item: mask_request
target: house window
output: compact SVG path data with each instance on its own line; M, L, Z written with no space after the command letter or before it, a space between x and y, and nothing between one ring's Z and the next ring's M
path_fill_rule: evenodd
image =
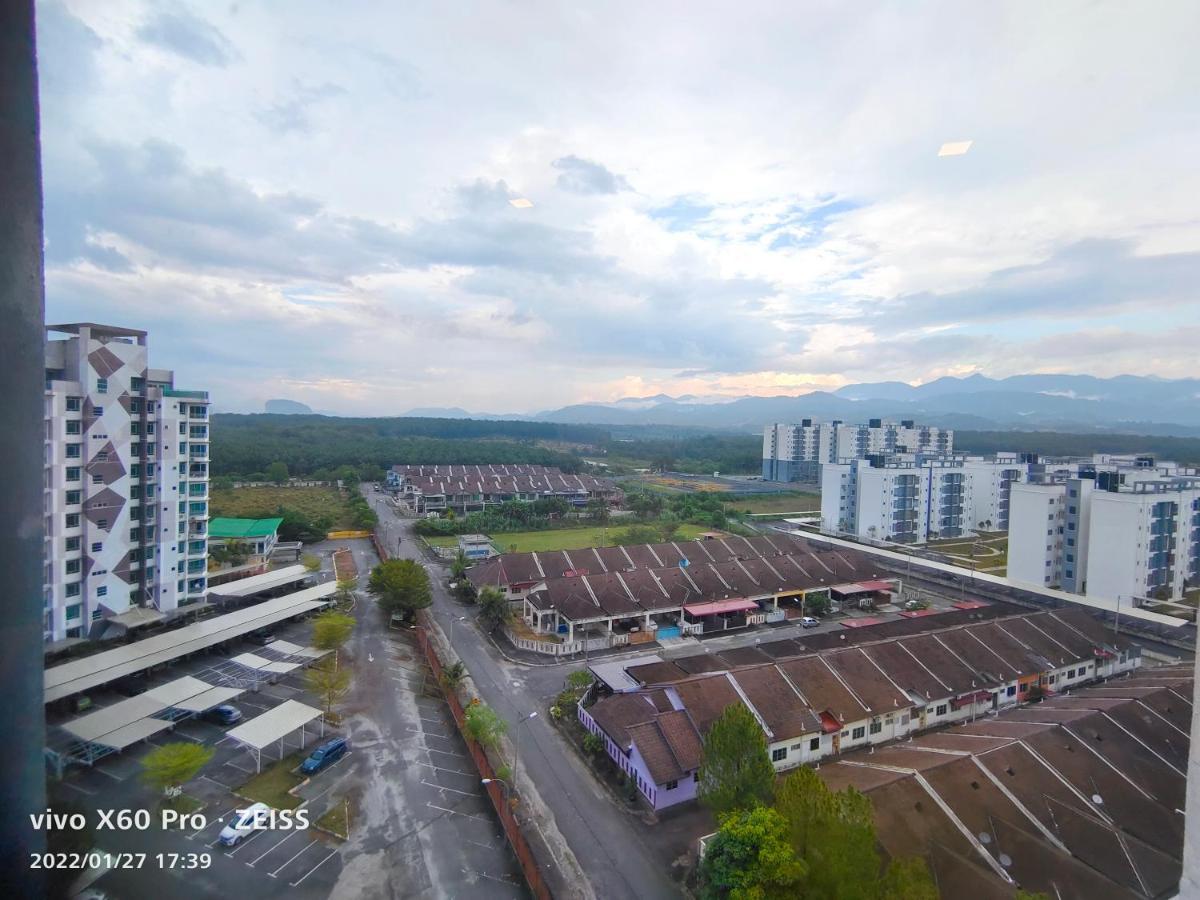
M678 787L678 780L671 780L664 785L664 789L668 790L672 790Z
M69 435L79 435L81 432L81 423L77 420L67 420L65 427L65 433Z
M865 735L866 730L864 726L860 726L853 729L852 734L852 740L857 740L862 739Z
M97 379L96 384L96 392L102 394L107 393L108 384L107 379L102 377Z
M949 707L945 704L939 704L936 709L936 715L941 716L946 715Z
M1066 679L1072 679L1075 677L1076 671L1075 669L1069 669L1066 674Z
M96 590L96 597L105 597L107 594L107 586L99 586Z
M1009 698L1016 694L1016 686L1009 685L1006 690L1006 694Z
M66 411L71 412L78 412L81 408L81 398L77 396L68 396L66 399Z
M772 752L772 762L778 762L783 761L787 755L787 747L783 747L777 749Z
M882 723L878 721L871 721L869 728L871 734L879 734L882 730Z
M812 738L809 743L809 747L810 751L818 751L820 747L820 738Z

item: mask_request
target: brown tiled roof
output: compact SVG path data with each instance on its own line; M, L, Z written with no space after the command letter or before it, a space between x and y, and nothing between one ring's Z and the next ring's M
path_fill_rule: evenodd
M817 714L804 703L774 665L761 665L737 670L732 676L746 697L767 724L772 734L773 742L821 732L821 723Z
M711 726L727 707L743 702L725 675L718 674L693 678L675 684L674 689L702 735L706 734Z
M662 661L626 667L626 673L640 683L649 685L670 683L687 678L690 674L669 661Z
M816 712L828 712L842 724L868 717L872 713L837 677L820 656L811 656L778 663L779 669L785 673L809 706ZM887 710L879 709L873 712L883 713Z
M659 714L660 705L664 700L668 709L671 705L662 691L615 694L601 699L587 710L599 726L616 744L624 749L629 747L629 730L630 726L649 721Z
M660 785L687 777L700 766L702 742L686 711L679 710L661 714L649 721L628 727L628 733L631 741L641 755L655 784Z

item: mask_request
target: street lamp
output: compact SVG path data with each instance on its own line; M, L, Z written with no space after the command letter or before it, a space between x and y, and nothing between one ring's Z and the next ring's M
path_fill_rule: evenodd
M521 726L526 722L538 716L538 712L535 710L519 720L516 727L515 740L514 769L512 777L515 783L517 776L519 768L519 758Z
M506 780L498 777L493 777L491 778L483 778L480 783L485 786L494 782L501 784L503 789L506 800L507 803L511 796L511 787Z

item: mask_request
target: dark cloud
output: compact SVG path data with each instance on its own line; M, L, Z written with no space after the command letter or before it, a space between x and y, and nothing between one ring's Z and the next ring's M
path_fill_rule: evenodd
M223 67L238 59L236 48L217 28L180 7L169 10L160 10L138 28L137 35L141 40L201 65Z
M613 173L601 164L571 154L553 161L552 166L560 172L557 179L557 187L572 193L587 195L602 194L612 194L632 189L624 176Z
M1089 316L1140 308L1162 310L1164 305L1195 302L1200 275L1200 252L1138 256L1133 241L1098 239L1083 241L1064 247L1042 262L999 270L988 275L979 286L943 294L927 292L899 296L876 306L861 321L872 326L914 327L953 323L1010 321L1024 317L1058 317Z

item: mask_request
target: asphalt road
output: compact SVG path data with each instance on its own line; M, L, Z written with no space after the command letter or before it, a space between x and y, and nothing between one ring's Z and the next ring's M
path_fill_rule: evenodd
M532 778L591 883L596 896L608 900L619 898L677 898L681 892L651 845L656 835L639 820L618 808L543 714L550 699L562 689L566 674L582 665L578 661L552 666L525 667L504 662L493 646L472 624L473 609L460 605L449 596L444 568L429 561L419 550L411 532L412 520L401 519L383 494L367 492L389 535L403 534L399 549L401 556L421 561L431 571L434 597L433 613L466 665L483 700L510 723L509 737L516 739L517 722L537 710L541 715L520 725L520 770Z

